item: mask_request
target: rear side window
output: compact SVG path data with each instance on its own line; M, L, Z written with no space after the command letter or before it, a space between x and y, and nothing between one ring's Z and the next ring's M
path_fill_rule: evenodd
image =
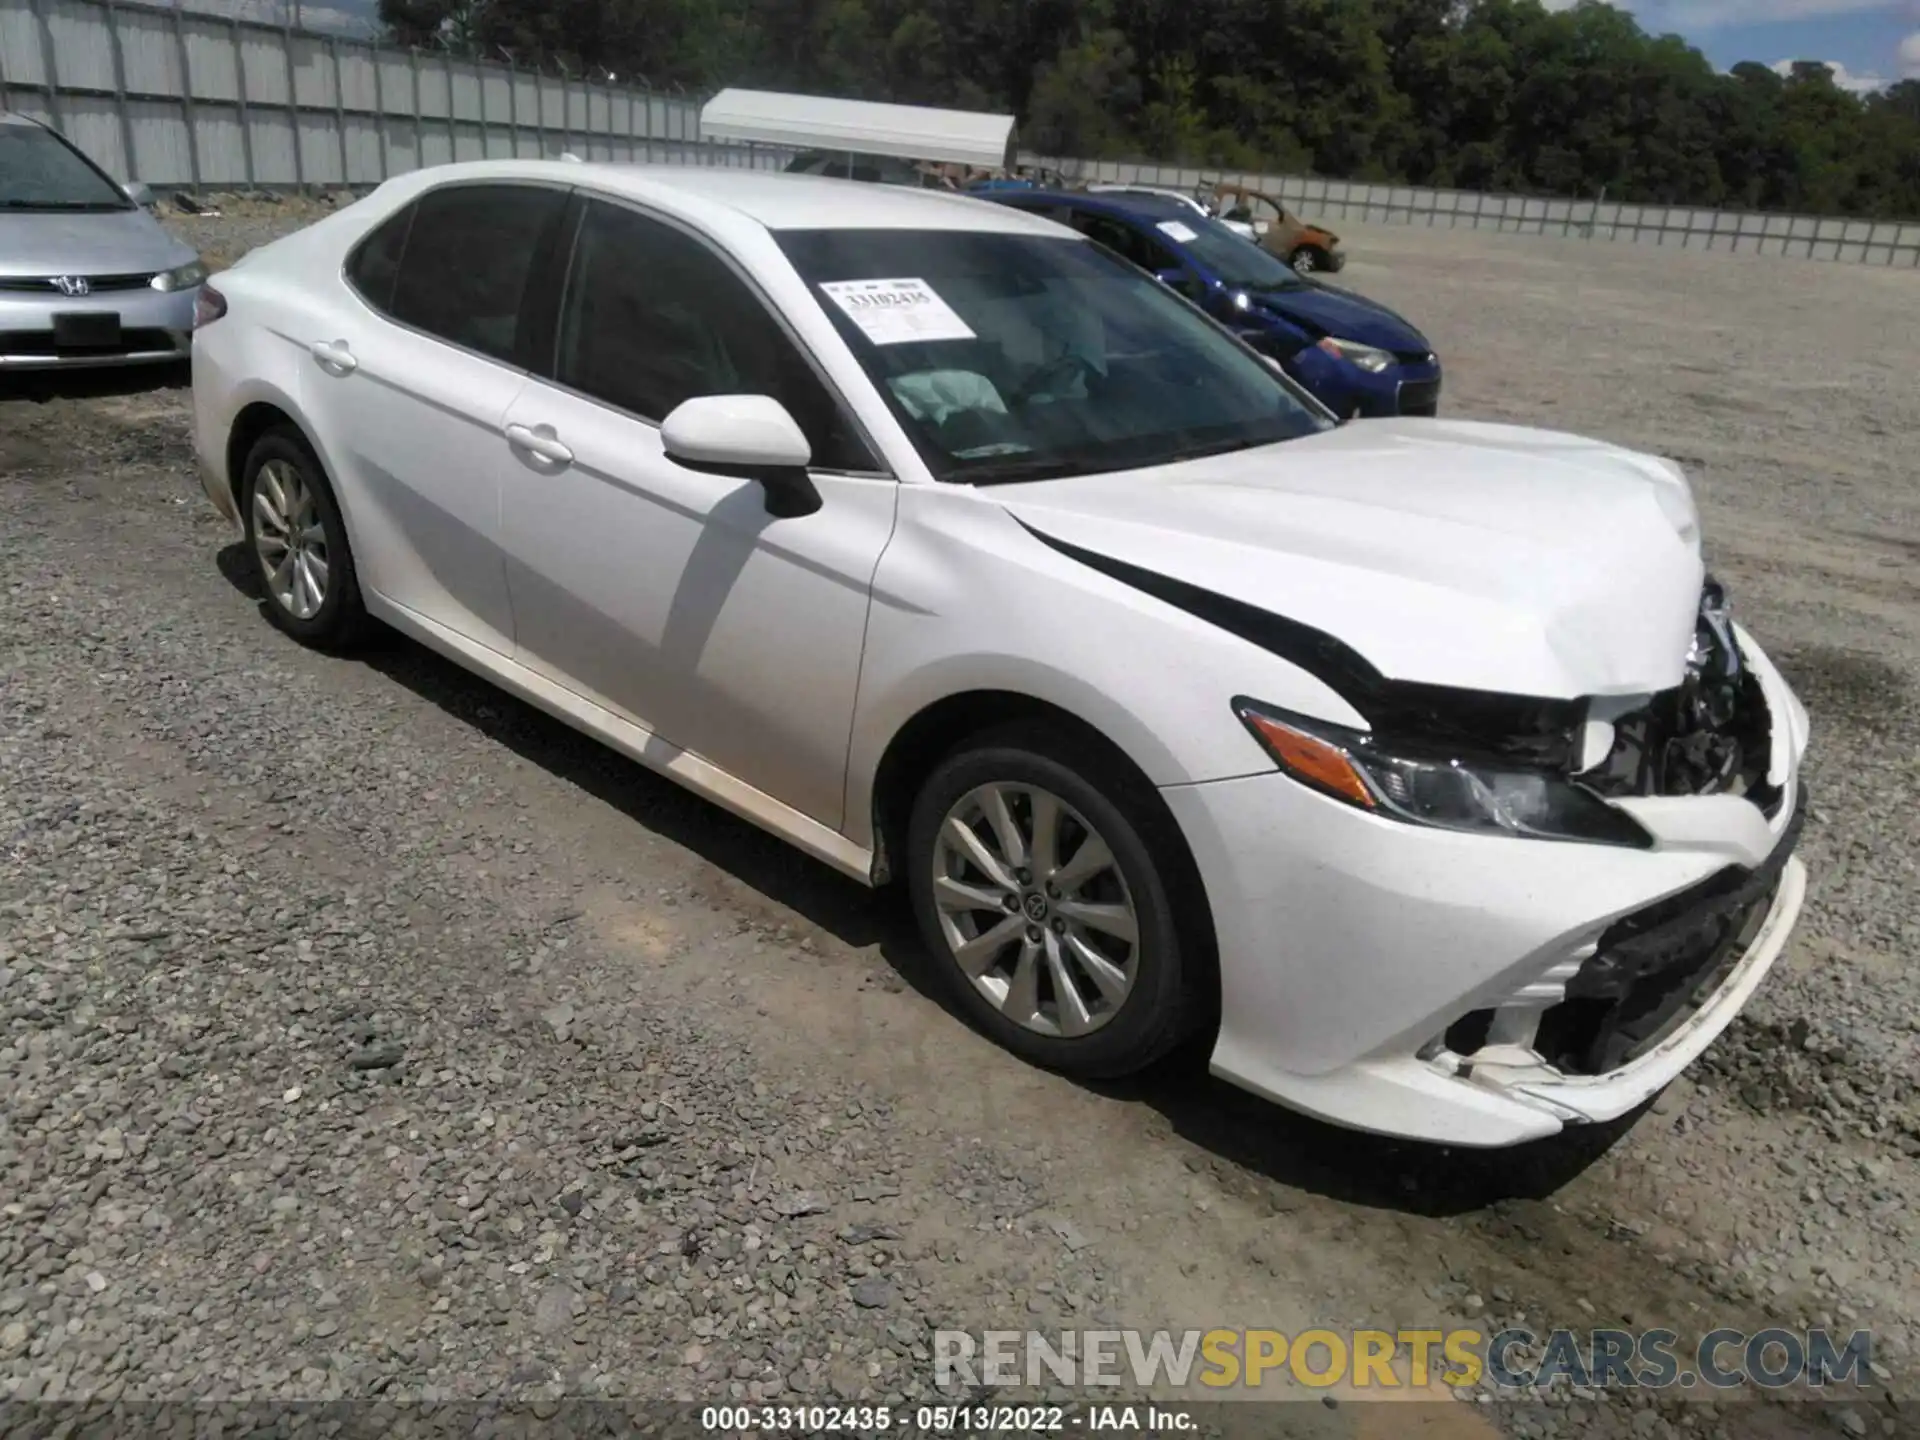
M1109 216L1089 211L1075 210L1069 223L1083 234L1112 250L1140 268L1151 273L1184 268L1181 261L1173 252L1151 240L1135 228Z
M712 249L689 234L623 207L596 201L588 204L579 229L559 326L555 378L563 385L657 423L687 398L723 394L763 394L777 399L790 411L810 442L814 468L866 472L877 468L852 422L760 298Z
M513 364L519 354L519 327L528 284L550 231L566 204L566 193L560 189L519 185L455 186L431 192L416 203L387 308L395 319L451 342Z
M395 285L402 261L409 232L417 206L409 205L388 219L363 241L350 258L347 267L347 277L356 290L374 307L383 311L391 311Z

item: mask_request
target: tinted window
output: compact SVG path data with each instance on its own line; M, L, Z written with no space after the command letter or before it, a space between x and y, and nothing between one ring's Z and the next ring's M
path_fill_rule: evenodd
M382 310L391 310L394 290L410 228L417 206L408 206L387 220L360 244L349 260L346 272L351 283L369 303Z
M132 208L130 199L88 160L56 134L36 124L0 119L0 210L90 211L117 211Z
M1168 248L1150 239L1134 226L1100 213L1077 210L1072 213L1071 223L1075 229L1111 249L1142 269L1151 273L1182 268L1181 260Z
M688 398L720 394L760 394L775 397L787 407L810 440L815 468L871 471L875 465L847 417L762 302L715 252L688 234L619 206L593 201L582 218L561 318L554 377L565 385L657 423Z
M818 230L778 232L775 237L940 479L981 483L1045 479L1154 465L1274 443L1317 432L1331 424L1319 407L1217 325L1137 269L1076 238L958 231ZM860 305L852 288L836 282L863 282L917 295L906 325Z
M515 185L454 186L427 194L417 204L393 293L391 312L397 319L455 343L509 362L516 360L523 299L543 237L565 204L565 192L558 189Z

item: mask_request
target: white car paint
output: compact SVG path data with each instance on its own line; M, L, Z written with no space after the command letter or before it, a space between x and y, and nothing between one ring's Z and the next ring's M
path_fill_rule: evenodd
M1105 474L997 489L1001 502L1052 536L1216 590L1342 637L1394 678L1551 697L1653 693L1679 683L1704 574L1687 484L1655 460L1571 437L1459 422L1393 421L1351 425L1268 451L1249 451L1129 474ZM1365 603L1355 604L1355 577L1366 576ZM1640 575L1642 583L1623 594L1621 575Z
M416 171L215 277L231 311L195 338L195 433L209 499L238 525L230 440L247 405L268 403L298 421L333 480L372 614L864 882L884 879L874 792L890 742L931 704L980 691L1033 697L1097 728L1159 789L1200 874L1218 943L1222 1020L1211 1065L1231 1082L1340 1124L1462 1145L1505 1145L1625 1113L1672 1078L1718 1035L1782 951L1805 893L1801 862L1789 860L1761 931L1712 997L1650 1052L1605 1076L1561 1074L1520 1045L1491 1045L1470 1073L1435 1039L1465 1011L1494 1007L1505 1020L1541 1009L1614 920L1769 853L1793 818L1807 715L1756 643L1737 633L1769 704L1775 814L1729 794L1621 800L1655 838L1647 850L1464 833L1401 823L1331 800L1281 771L1232 709L1238 695L1339 726L1366 726L1347 696L1300 664L1076 559L1061 544L1148 569L1335 635L1395 679L1551 698L1642 697L1680 682L1702 590L1699 525L1684 477L1672 463L1548 431L1438 421L1382 421L1152 470L986 487L940 483L774 235L786 229L951 230L1072 238L1049 221L962 197L745 172L501 161ZM694 472L665 458L661 430L544 380L411 332L374 314L342 278L343 259L363 234L432 186L477 178L574 186L641 207L699 235L750 280L846 402L883 464L873 474L814 473L819 509L770 522L754 482Z

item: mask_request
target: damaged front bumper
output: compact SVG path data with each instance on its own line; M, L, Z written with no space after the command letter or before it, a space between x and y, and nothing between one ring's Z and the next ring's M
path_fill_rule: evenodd
M1629 1112L1671 1082L1728 1026L1782 954L1802 908L1808 873L1794 852L1807 804L1797 775L1806 740L1806 712L1744 631L1740 645L1761 681L1770 718L1772 811L1737 795L1649 797L1621 802L1655 837L1652 849L1463 835L1409 826L1356 811L1275 774L1163 790L1206 876L1220 951L1223 1017L1211 1064L1215 1073L1259 1094L1343 1126L1452 1145L1494 1148L1552 1135L1570 1124L1607 1122Z
M1726 870L1684 893L1614 922L1593 946L1563 962L1498 1006L1471 1012L1419 1052L1417 1059L1453 1077L1533 1102L1566 1123L1605 1122L1626 1113L1672 1081L1742 1009L1784 949L1805 900L1806 869L1793 852L1804 811L1804 791L1775 853L1754 871Z

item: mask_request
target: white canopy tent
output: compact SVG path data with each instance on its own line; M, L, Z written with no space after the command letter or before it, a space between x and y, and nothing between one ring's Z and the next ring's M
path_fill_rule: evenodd
M805 150L840 152L1011 169L1015 163L1015 120L1010 116L730 88L714 96L701 111L701 130L706 139L759 143Z

